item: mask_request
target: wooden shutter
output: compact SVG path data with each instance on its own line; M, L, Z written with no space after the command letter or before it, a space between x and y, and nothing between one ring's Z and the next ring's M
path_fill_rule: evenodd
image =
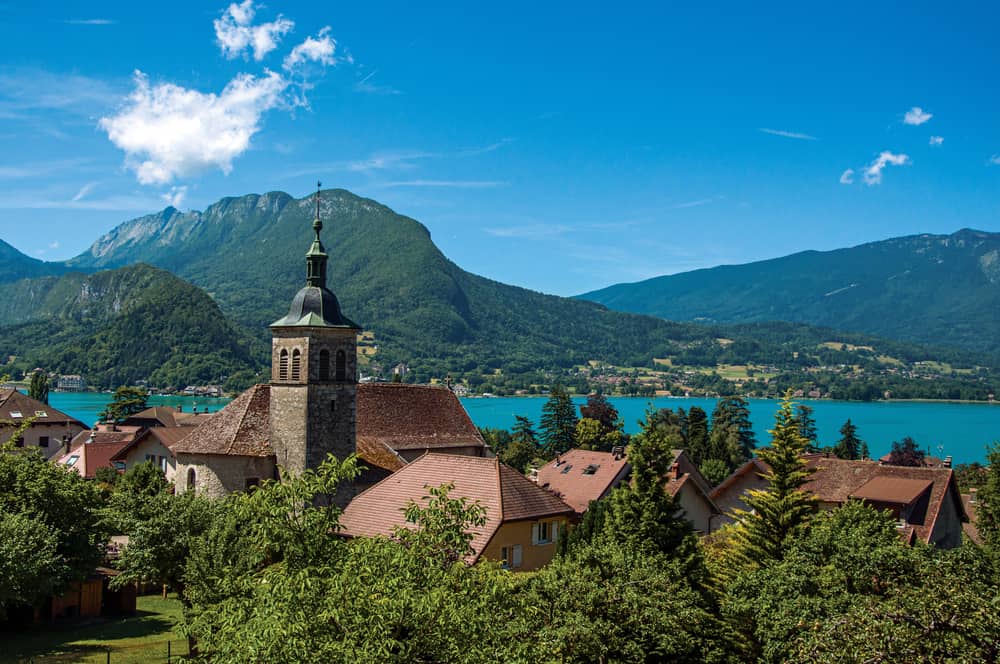
M531 527L531 543L536 546L539 542L539 523L534 523Z
M511 568L520 568L522 564L522 546L519 544L517 544L512 546L512 553Z

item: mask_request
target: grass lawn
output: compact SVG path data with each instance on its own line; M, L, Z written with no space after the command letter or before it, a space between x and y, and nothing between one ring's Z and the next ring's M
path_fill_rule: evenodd
M0 662L73 662L104 663L108 661L107 653L110 649L112 664L132 664L167 661L167 641L170 641L174 661L178 655L187 653L187 642L172 631L172 627L181 619L181 605L174 595L164 601L158 594L138 597L136 616L123 619L102 619L80 625L29 627L16 634L0 633L0 642L4 643L0 655Z

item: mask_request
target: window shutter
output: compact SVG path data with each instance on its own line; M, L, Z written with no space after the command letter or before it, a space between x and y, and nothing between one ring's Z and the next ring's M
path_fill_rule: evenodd
M558 542L559 534L559 521L553 521L551 525L551 542Z
M537 545L539 541L539 523L533 523L531 529L531 542L533 545Z
M512 547L512 557L511 566L514 568L520 568L522 564L522 549L521 545L517 544Z

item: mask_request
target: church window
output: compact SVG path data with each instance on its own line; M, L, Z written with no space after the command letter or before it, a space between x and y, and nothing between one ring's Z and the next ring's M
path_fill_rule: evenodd
M288 379L288 351L285 349L281 349L279 356L279 365L278 378L283 381Z
M187 488L192 491L195 489L196 479L196 472L194 468L189 468L187 475Z
M300 380L300 365L301 355L300 350L296 349L292 351L291 368L291 378L294 382Z
M338 350L336 357L336 381L344 381L346 377L346 355L343 350Z
M336 399L333 399L330 401L331 415L336 415L337 403Z
M328 350L324 349L320 351L319 358L319 379L322 381L328 381L330 378L330 355Z

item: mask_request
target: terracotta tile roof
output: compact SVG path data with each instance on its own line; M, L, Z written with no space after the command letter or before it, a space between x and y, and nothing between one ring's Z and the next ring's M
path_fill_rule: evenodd
M136 431L129 434L125 432L100 432L91 439L89 431L84 431L76 436L70 445L69 452L59 455L55 463L65 465L74 455L78 459L69 467L86 478L93 478L100 467L113 467L112 461L120 451L131 443L135 436Z
M266 457L273 454L269 441L269 399L270 393L268 385L256 385L243 393L214 416L196 428L173 448L174 454L203 454Z
M357 410L357 432L360 448L362 437L366 442L380 442L394 450L433 449L470 446L485 447L484 441L459 400L449 389L442 387L422 386L388 383L366 383L358 385Z
M404 467L407 463L400 455L382 441L371 437L357 436L356 441L356 453L364 461L366 466L379 468L394 472Z
M140 435L124 446L113 458L113 460L124 460L128 454L130 450L137 446L149 437L154 437L166 448L173 451L177 443L193 432L193 428L186 426L179 426L169 427L163 426L161 427L152 427L147 429Z
M844 503L874 478L882 478L874 486L874 492L906 486L908 491L897 491L897 495L910 494L914 491L915 483L897 483L890 480L913 480L932 483L927 511L921 523L912 523L917 538L928 543L947 493L952 491L954 501L960 512L961 521L967 521L952 469L946 468L909 467L885 465L872 461L850 461L820 455L807 457L807 464L817 470L803 489L813 492L821 501L831 503Z
M932 479L923 478L923 479L875 476L864 484L853 491L850 496L857 499L896 504L903 506L910 505L926 492L934 483Z
M0 420L9 420L19 424L28 418L35 417L37 424L75 424L86 429L86 424L46 404L31 398L15 389L0 390Z
M631 467L624 455L620 455L616 458L612 453L577 449L572 449L537 470L537 484L541 487L547 489L567 503L579 514L585 512L590 502L604 497L628 475Z
M472 563L478 558L502 523L516 520L571 514L572 508L494 458L476 457L438 453L428 453L356 496L346 508L341 518L343 533L350 536L390 536L394 528L408 526L402 512L411 499L419 504L429 488L450 482L455 484L450 496L479 502L486 510L486 524L471 529L474 554L467 559Z

